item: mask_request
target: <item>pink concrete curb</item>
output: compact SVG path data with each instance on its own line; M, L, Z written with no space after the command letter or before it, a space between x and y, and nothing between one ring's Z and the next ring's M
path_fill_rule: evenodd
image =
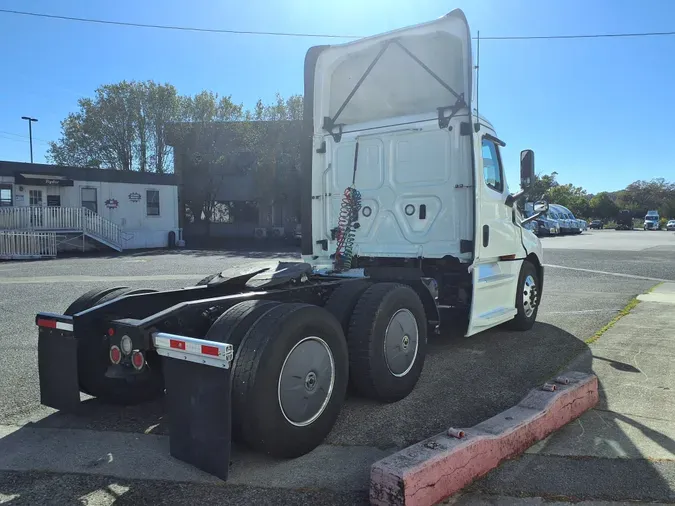
M576 418L598 403L598 381L596 376L577 372L569 372L564 375L569 384L559 378L547 384L549 389L534 389L517 405L471 428L458 430L464 431L464 437L456 438L445 432L414 445L374 463L371 468L370 502L375 505L433 505L456 492L477 478L489 472L504 460L520 454L530 446Z

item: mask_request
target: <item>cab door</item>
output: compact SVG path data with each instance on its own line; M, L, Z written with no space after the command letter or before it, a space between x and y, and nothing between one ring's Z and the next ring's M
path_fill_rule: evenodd
M509 193L505 178L500 149L504 144L492 135L481 129L475 142L475 179L476 217L475 252L474 261L472 265L473 293L467 337L512 319L516 313L516 288L524 250L522 246L521 235L522 230L516 222L515 204L509 205L507 200Z

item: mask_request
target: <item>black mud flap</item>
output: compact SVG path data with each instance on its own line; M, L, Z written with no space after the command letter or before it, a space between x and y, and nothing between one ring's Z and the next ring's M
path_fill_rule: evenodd
M175 457L223 480L227 480L230 462L231 444L231 404L230 369L215 367L174 358L162 357L170 435L170 454Z
M59 330L40 327L38 342L38 361L40 392L40 399L42 404L59 410L74 412L80 407L80 392L78 380L77 353L77 341L72 333Z

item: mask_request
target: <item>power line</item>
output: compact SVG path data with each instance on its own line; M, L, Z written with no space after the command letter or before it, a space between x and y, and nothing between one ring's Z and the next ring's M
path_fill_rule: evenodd
M180 26L138 23L86 18L73 17L4 9L0 9L0 12L5 13L46 18L92 23L134 27L162 29L171 30L200 32L254 35L287 36L288 37L311 37L334 38L345 38L354 39L361 38L361 36L309 33L275 32L243 30L216 29Z
M364 36L294 32L281 32L225 29L216 29L197 27L151 24L76 17L4 9L0 9L0 13L82 22L142 28L148 28L183 31L251 35L260 35L294 37L334 38L345 39L358 39ZM600 34L575 34L528 36L483 36L480 40L533 40L556 39L585 39L608 38L646 37L661 36L675 36L675 31L657 32L610 33Z
M526 40L549 39L581 39L604 38L617 38L638 37L661 36L671 36L675 35L675 31L670 31L668 32L647 32L625 33L592 34L581 34L559 35L537 36L510 36L480 37L480 41L489 40Z
M6 138L10 140L19 140L27 142L29 142L29 136L14 133L5 131L0 131L0 134L6 134L1 137ZM47 144L50 142L43 139L37 138L33 136L33 141L41 142ZM8 135L21 138L22 139L11 139L5 136Z

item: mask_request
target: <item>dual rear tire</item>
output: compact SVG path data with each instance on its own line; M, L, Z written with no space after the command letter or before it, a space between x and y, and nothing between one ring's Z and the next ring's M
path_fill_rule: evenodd
M334 295L346 296L348 290L354 300L342 299L342 305L330 300L325 308L309 304L254 300L238 303L220 316L205 336L207 340L230 343L236 348L232 366L232 418L233 438L259 451L278 457L292 458L308 453L324 441L336 422L350 382L360 395L386 402L402 399L412 391L419 378L426 354L427 330L424 308L417 294L408 286L394 283L354 284L348 289L339 288ZM348 329L346 338L343 326Z
M345 395L348 379L348 352L344 334L338 321L325 308L301 303L281 303L269 301L245 301L229 309L214 324L207 334L206 339L234 344L236 350L232 371L232 422L234 439L242 441L252 448L276 457L295 457L308 453L324 440L336 421Z

